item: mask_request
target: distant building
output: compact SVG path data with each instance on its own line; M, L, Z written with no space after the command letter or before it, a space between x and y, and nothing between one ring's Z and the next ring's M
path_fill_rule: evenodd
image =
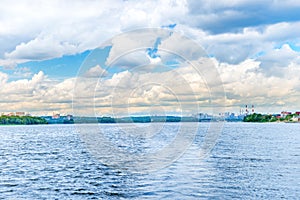
M281 114L273 114L271 115L277 119L280 119L281 118Z
M70 115L70 114L65 117L66 120L69 120L73 119L73 115Z
M208 121L212 120L213 116L206 113L199 113L196 118L197 118L198 121Z
M53 114L52 119L60 119L60 114Z
M19 117L25 116L25 112L17 112L16 111L15 116L21 116Z
M295 116L290 119L294 122L300 122L300 116Z
M15 114L16 113L12 112L8 114L6 115L8 116L15 116Z
M199 113L198 115L198 119L211 119L212 117L212 116L206 113Z
M293 114L291 112L283 111L281 113L281 117L284 118L288 115Z
M294 113L297 115L300 116L300 111L298 111Z
M73 124L74 122L73 116L71 115L62 116L59 114L54 114L51 116L40 116L46 120L48 124Z

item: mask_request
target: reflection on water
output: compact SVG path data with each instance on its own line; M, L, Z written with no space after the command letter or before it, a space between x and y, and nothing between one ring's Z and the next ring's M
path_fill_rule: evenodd
M300 128L299 124L261 124L227 123L217 143L210 156L203 160L199 159L197 150L202 137L200 131L196 138L194 143L181 158L169 166L161 170L147 174L137 174L124 171L101 164L87 151L73 125L23 126L0 126L1 137L0 144L0 199L146 199L221 199L229 199L233 198L246 199L297 199L300 195ZM109 129L113 130L115 125L102 125ZM208 124L200 124L202 129L207 128ZM93 125L84 125L87 130ZM112 142L115 136L110 138Z

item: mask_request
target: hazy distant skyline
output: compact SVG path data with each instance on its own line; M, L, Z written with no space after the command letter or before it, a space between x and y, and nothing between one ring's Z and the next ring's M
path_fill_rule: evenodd
M205 0L195 1L70 1L11 1L1 0L0 12L0 112L26 111L35 114L42 114L55 112L72 113L73 90L78 70L88 54L104 42L118 34L139 28L166 28L183 34L198 43L207 53L219 72L227 98L225 105L227 111L239 112L240 107L253 104L258 112L279 112L283 110L295 111L300 109L300 16L298 12L300 8L300 2L295 0L279 1L275 0L257 1L246 0L216 1ZM110 113L109 104L111 97L109 92L122 82L122 88L118 90L121 97L127 94L132 96L130 102L132 114L156 112L160 110L177 112L171 92L159 86L149 88L132 84L136 81L139 83L154 79L163 79L178 74L187 79L193 91L199 92L199 101L205 111L208 100L203 94L207 93L203 84L197 85L193 75L184 62L174 62L178 59L163 61L163 53L155 50L165 47L179 48L188 51L186 44L173 44L171 36L154 43L153 51L137 52L118 62L111 69L106 66L113 54L117 53L114 43L108 45L99 52L100 57L99 62L86 71L86 77L95 78L105 75L97 97L99 111L95 112L94 105L85 105L82 112L99 114ZM166 65L170 69L163 71L131 71L123 66L135 66L139 64L158 65ZM158 105L163 98L164 105L154 106L152 111L147 111L147 105ZM186 97L182 103L186 107L191 100ZM173 85L178 84L178 79L174 79ZM184 87L180 95L184 96Z

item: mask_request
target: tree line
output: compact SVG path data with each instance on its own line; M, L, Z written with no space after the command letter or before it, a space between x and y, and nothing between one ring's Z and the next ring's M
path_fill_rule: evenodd
M284 117L279 118L279 119L272 115L266 114L260 114L255 113L248 115L244 117L243 121L246 122L277 122L279 121L288 122L292 121L292 118L297 115L295 114L290 114Z
M26 116L6 116L2 115L1 117L0 115L0 125L26 125L43 124L47 124L47 121L44 119L40 117Z

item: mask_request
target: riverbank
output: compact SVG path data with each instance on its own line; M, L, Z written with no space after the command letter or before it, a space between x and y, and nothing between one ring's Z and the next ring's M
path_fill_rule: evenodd
M262 114L252 113L254 114L246 115L243 119L235 120L218 117L204 119L193 117L166 116L138 116L114 118L112 117L73 117L62 116L58 119L54 119L49 116L36 117L28 116L0 116L0 125L25 125L48 124L95 124L102 123L100 124L125 123L161 123L168 122L172 123L181 122L218 122L222 121L227 122L241 122L268 123L272 122L293 123L299 123L300 121L295 121L295 115L290 115L283 117L279 118L273 115Z
M254 114L247 115L244 117L243 122L257 122L261 123L272 122L277 122L294 123L300 123L300 117L298 114L294 113L295 114L289 114L284 116L276 115L266 114L262 114L252 113Z
M40 117L26 116L0 116L0 125L32 125L43 124L47 124L47 121L44 119Z

